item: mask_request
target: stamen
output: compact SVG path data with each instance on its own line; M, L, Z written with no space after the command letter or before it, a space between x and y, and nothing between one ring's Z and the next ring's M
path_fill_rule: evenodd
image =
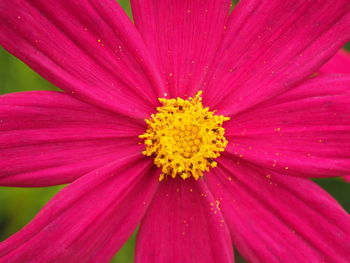
M160 98L159 100L163 106L157 108L157 113L151 115L151 118L145 120L148 125L147 131L138 137L144 140L146 148L143 154L147 156L154 156L154 162L162 171L159 180L161 181L166 177L170 176L173 178L179 176L186 179L192 176L197 179L203 176L203 172L218 166L214 159L220 156L220 152L223 152L228 142L224 136L223 122L231 119L222 115L214 115L215 111L209 111L209 107L203 108L201 95L203 91L199 91L194 97L187 100L181 98L171 99Z

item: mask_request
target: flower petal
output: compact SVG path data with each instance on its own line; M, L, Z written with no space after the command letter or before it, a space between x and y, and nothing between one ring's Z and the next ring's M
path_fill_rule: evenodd
M151 59L141 37L128 17L120 6L113 0L83 0L79 1L53 0L5 0L0 2L0 43L3 47L26 63L44 77L60 88L83 100L108 109L130 116L145 118L157 102L156 98L163 94L159 73Z
M276 170L282 173L298 176L324 177L350 175L350 75L337 77L322 76L312 79L292 90L267 102L233 117L228 124L226 132L231 144L227 147L227 151L236 158L242 158L270 169Z
M319 71L322 74L340 73L344 73L349 74L350 72L350 54L347 50L343 49L342 49L332 58L324 65L322 67ZM350 175L343 177L344 181L349 182L350 182Z
M340 50L337 54L324 65L322 67L319 71L321 73L350 73L350 54L348 51L344 50Z
M248 0L241 0L231 14L227 27L226 37L216 55L216 60L213 64L207 77L208 86L203 93L203 100L206 104L219 110L226 116L230 116L264 101L293 87L312 74L318 71L321 65L333 56L350 38L350 2L346 0L332 1L297 0L291 1L278 0L274 1Z
M329 74L330 73L350 73L350 55L348 51L346 50L340 50L333 58L324 65L323 66L319 71L321 73ZM350 176L347 176L343 177L344 181L349 182L350 182Z
M233 263L233 250L227 227L225 223L214 199L208 191L206 186L201 180L197 181L190 179L185 180L179 179L169 179L165 181L162 181L149 209L146 214L141 224L137 239L136 254L135 263L179 262L183 263L194 262L208 262Z
M164 81L168 88L171 97L193 95L200 89L205 76L212 61L215 56L217 48L223 36L225 23L228 17L230 8L231 0L222 0L218 1L206 0L184 0L180 1L168 0L131 0L135 23L153 56L157 61L162 73Z
M85 174L99 167L116 160L132 152L142 152L142 145L138 145L138 135L144 131L145 127L133 120L126 117L121 117L108 111L102 110L78 100L62 92L46 91L16 93L0 96L0 186L22 186L31 187L44 186L68 183Z
M212 170L213 172L206 177L207 183L215 197L222 200L221 205L223 214L230 228L234 245L248 262L269 262L273 263L286 262L347 262L350 251L350 217L332 197L313 182L307 179L272 173L249 165L245 163L237 164L230 160L222 157L218 167Z
M65 188L50 201L34 219L34 220L20 231L0 244L0 262L13 263L28 262L109 262L116 252L133 232L144 213L158 185L158 177L153 168L150 175L145 176L152 166L151 161L138 154L129 156L114 163L94 171L78 180Z

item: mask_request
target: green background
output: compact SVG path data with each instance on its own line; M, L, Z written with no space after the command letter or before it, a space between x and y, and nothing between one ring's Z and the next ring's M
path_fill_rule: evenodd
M33 218L40 209L62 186L57 187L41 188L12 188L0 187L0 241L5 239L20 229ZM41 77L20 61L7 53L7 52L0 48L0 94L18 91L39 90L57 89L54 86ZM317 180L318 183L338 200L349 213L350 211L350 184L346 183L340 179L327 179ZM133 236L118 253L112 262L133 262L135 236ZM130 6L128 0L121 0L119 1L130 16ZM245 262L237 254L237 262ZM346 46L350 50L350 44Z

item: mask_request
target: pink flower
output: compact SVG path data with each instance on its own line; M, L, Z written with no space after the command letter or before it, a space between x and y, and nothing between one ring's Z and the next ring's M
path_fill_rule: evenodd
M114 0L0 0L0 42L5 48L65 92L39 91L9 94L0 97L0 186L39 187L69 183L26 227L0 244L0 262L108 262L140 223L136 248L136 262L233 262L233 246L250 262L347 262L350 254L350 217L334 199L308 178L342 176L350 173L350 75L325 75L309 78L350 39L350 4L348 0L315 0L276 1L242 0L230 15L230 0L132 0L135 26ZM156 157L144 155L145 145L139 136L148 132L144 139L149 151L158 141L149 136L162 136L144 122L157 112L158 98L193 97L199 90L203 91L203 104L217 111L215 116L223 115L231 119L224 122L225 137L218 137L223 146L226 137L228 144L218 159L205 159L212 168L200 179L182 179L183 173L177 173L175 180L168 177L159 182L160 169L155 166ZM200 146L221 127L215 128L199 137ZM170 167L171 161L157 154L170 145L161 144L154 153ZM177 137L190 145L193 133ZM210 140L205 143L209 154L218 141ZM171 133L170 126L162 119L159 126ZM184 110L177 103L176 114Z

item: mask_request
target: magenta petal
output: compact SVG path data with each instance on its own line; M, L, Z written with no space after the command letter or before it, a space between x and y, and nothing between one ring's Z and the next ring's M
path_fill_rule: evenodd
M144 131L144 127L131 119L113 114L82 102L62 92L44 91L16 93L0 96L0 186L22 186L31 187L44 186L68 183L85 174L108 163L116 160L132 152L142 152L142 145L138 144L137 136Z
M319 71L321 73L350 73L350 54L348 51L344 50L340 50L337 54L326 63Z
M228 122L226 132L231 143L225 150L237 159L244 159L263 166L269 169L273 169L283 174L288 174L299 176L324 177L350 175L350 75L340 77L331 77L325 76L312 79L292 90L252 109L237 115Z
M153 195L158 184L158 175L151 167L152 163L138 154L120 160L114 163L92 172L65 188L50 201L34 219L34 220L20 231L0 244L0 262L12 263L35 262L108 262L127 239L133 232L144 213ZM149 175L145 174L151 171Z
M342 49L332 58L324 65L322 67L319 71L322 74L328 74L335 73L339 74L340 73L344 73L349 74L350 72L350 54L347 50L343 49ZM344 181L349 182L350 182L350 176L347 176L343 177Z
M141 37L131 21L120 6L113 0L82 0L78 1L54 0L5 0L0 3L0 43L3 47L26 63L44 77L62 89L81 99L126 115L144 118L157 103L156 98L163 94L159 73L153 64Z
M131 0L135 23L153 56L157 61L162 73L163 77L171 96L191 96L197 91L202 88L204 78L213 60L224 33L224 27L229 14L231 0L180 0L176 1L170 0Z
M271 1L241 0L234 9L227 26L226 34L221 46L217 53L217 58L210 70L207 80L208 84L204 91L204 102L228 115L233 115L241 111L292 88L301 81L314 73L344 45L350 38L350 0L331 1L297 0L290 1L280 0Z
M290 263L305 262L347 262L350 254L350 217L332 197L313 182L307 179L271 173L266 170L254 168L243 163L238 165L232 161L222 157L218 167L212 170L213 172L206 177L208 185L217 199L222 198L221 205L223 214L230 228L234 245L248 262Z
M183 263L202 262L208 262L233 263L233 250L227 227L222 217L219 204L211 195L203 181L195 181L191 179L184 180L180 179L170 179L161 183L149 209L146 214L143 220L138 234L136 250L136 263L150 263L179 262Z

